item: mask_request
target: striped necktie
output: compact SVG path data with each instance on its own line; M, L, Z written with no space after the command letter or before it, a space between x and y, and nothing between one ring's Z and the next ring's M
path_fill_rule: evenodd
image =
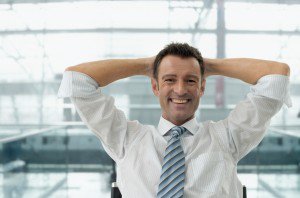
M185 167L185 156L182 148L180 139L182 135L186 130L184 127L176 126L171 129L171 138L168 142L167 149L166 147L163 163L162 170L160 178L160 183L158 189L157 198L183 197L184 189Z

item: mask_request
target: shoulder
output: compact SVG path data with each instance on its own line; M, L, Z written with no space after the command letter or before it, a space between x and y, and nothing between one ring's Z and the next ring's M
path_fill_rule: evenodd
M226 130L227 126L226 121L228 119L224 119L224 120L215 121L211 120L207 120L203 122L200 123L200 127L202 127L204 131L208 132L209 133L221 132L225 130Z

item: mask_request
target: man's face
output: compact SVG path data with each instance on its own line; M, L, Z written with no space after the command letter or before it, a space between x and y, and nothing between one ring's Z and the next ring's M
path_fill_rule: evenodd
M157 82L155 79L151 79L152 89L154 93L159 99L162 110L162 116L167 120L171 122L176 125L181 125L194 117L194 114L198 107L200 98L204 92L206 80L205 79L201 80L200 66L196 58L192 57L186 58L182 58L178 56L168 55L163 58L159 66L158 71L158 77Z

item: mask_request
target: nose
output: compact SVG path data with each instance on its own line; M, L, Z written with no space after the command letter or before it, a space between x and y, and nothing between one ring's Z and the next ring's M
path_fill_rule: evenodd
M187 88L184 81L177 81L177 82L174 86L174 92L179 96L181 96L187 93Z

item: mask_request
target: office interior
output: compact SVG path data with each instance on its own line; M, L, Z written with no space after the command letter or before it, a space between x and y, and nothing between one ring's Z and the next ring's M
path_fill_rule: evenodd
M34 197L106 197L111 197L111 184L115 177L115 163L105 152L98 138L84 125L69 98L57 99L57 93L65 68L80 63L103 59L148 57L156 55L160 49L171 42L185 42L199 49L203 57L216 58L230 58L245 57L272 60L287 63L290 67L290 93L293 104L292 108L283 107L272 119L268 132L260 144L238 163L238 176L247 189L247 197L274 198L293 198L300 197L300 22L300 0L169 0L89 0L0 0L0 7L0 196L5 198ZM145 124L157 125L161 114L159 102L152 92L149 79L143 76L136 76L120 80L103 88L103 93L113 96L117 107L124 111L129 120L137 120ZM250 85L239 80L221 76L212 76L207 79L206 90L195 116L200 121L225 119L239 101L243 100L250 89Z

